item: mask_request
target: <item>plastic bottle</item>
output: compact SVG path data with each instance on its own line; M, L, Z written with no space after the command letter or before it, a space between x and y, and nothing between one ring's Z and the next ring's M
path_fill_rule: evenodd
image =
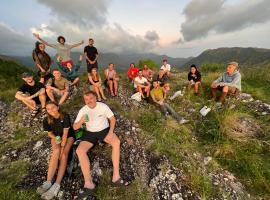
M200 114L203 116L206 116L211 110L211 108L209 108L206 106L205 106L200 110Z

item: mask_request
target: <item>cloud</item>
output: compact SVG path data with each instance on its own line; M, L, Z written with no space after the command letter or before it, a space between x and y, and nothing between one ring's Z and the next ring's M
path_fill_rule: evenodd
M154 31L147 31L144 37L146 39L150 41L158 41L159 40L159 36L156 31L152 30Z
M264 23L270 20L270 0L263 0L251 1L245 0L240 3L232 5L226 4L226 0L192 0L186 7L183 12L185 16L186 20L181 26L181 31L185 40L185 41L189 41L206 37L212 33L227 33L242 30L255 24Z
M74 1L60 0L36 0L40 3L46 6L51 9L51 14L57 16L60 22L70 22L76 24L80 26L94 27L95 26L101 26L107 22L106 17L108 10L108 5L110 4L110 0L78 0ZM61 26L61 24L58 25Z
M24 35L19 33L11 28L5 24L4 23L0 23L0 39L1 43L0 48L0 54L5 55L25 55L26 52L30 53L32 50L34 45L32 44L34 43L33 39L29 38Z

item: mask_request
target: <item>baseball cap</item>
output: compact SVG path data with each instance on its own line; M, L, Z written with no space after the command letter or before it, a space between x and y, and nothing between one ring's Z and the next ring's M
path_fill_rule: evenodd
M32 77L34 75L30 72L26 72L22 73L22 78Z

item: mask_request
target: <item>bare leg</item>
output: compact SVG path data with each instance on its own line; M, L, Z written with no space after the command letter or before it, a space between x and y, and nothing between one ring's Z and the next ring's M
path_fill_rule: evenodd
M118 93L118 81L114 80L113 83L114 89L114 93L117 97Z
M113 170L113 174L112 181L114 182L118 180L119 180L120 176L119 170L120 154L120 141L116 134L114 133L112 134L108 134L104 140L104 141L112 146L112 156Z
M100 93L99 92L99 88L98 87L93 85L93 89L97 95L98 97L99 102L101 99Z
M111 96L114 96L113 87L113 81L109 80L108 81L109 88L110 90Z
M39 95L39 99L41 103L41 107L42 109L45 108L46 101L46 97L45 93L46 92L42 93Z
M35 101L31 99L29 100L28 100L24 98L28 96L24 94L17 94L16 93L15 98L21 101L28 107L32 110L35 110L36 109L36 105Z
M64 102L67 98L69 94L69 92L65 91L63 95L62 96L59 101L59 105L63 104Z
M104 100L106 100L106 98L104 94L102 86L99 86L99 90L101 95Z
M200 84L202 84L200 82L196 82L194 86L195 93L198 94Z
M53 90L51 89L46 89L46 92L51 101L55 102L55 99L53 94Z
M73 82L72 81L71 86L74 86L78 84L79 82L79 77L78 77L76 78L75 78Z
M60 144L56 144L55 139L51 139L52 148L52 152L49 164L48 172L47 177L47 181L52 181L53 178L56 172L57 166L58 168L58 163L60 152Z
M58 172L56 182L57 183L60 185L61 181L62 181L64 174L66 170L67 163L69 152L74 142L74 139L71 137L70 136L67 140L67 142L60 159L60 163Z
M137 86L137 89L140 94L141 94L142 98L144 98L144 95L141 87L139 86Z
M89 150L93 145L92 143L84 141L82 141L79 145L76 151L77 154L80 162L82 172L84 177L84 181L85 181L84 187L87 188L93 189L96 186L94 186L90 172L90 163L89 158L87 154L87 153Z

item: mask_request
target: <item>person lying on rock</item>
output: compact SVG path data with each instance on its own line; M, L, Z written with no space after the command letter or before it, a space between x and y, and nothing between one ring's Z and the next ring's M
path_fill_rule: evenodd
M115 69L114 68L114 64L112 63L111 62L108 66L107 70L106 68L105 70L106 84L108 85L110 92L113 97L118 95L118 87L119 77Z
M134 63L131 63L127 73L127 76L130 82L133 82L135 78L136 78L139 71L139 68L136 67Z
M82 62L82 56L81 54L79 60L75 66L73 66L72 62L66 64L68 65L65 67L62 66L61 63L62 58L59 55L57 58L57 64L60 71L65 74L65 78L66 77L68 81L70 81L70 87L77 86L79 82L79 77L78 72L81 66Z
M96 93L96 94L98 97L98 101L101 101L103 99L103 100L107 100L107 99L104 93L104 86L103 86L101 77L99 73L98 73L96 68L92 68L91 73L88 73L88 82L90 86L90 90L91 90ZM101 98L102 96L102 99Z
M196 66L197 65L192 64L190 67L190 72L188 74L188 90L191 90L189 89L194 88L194 94L197 96L199 93L199 89L201 85L201 75Z
M86 126L86 131L81 138L81 141L76 151L79 159L80 164L84 179L84 185L83 189L78 196L80 199L88 196L94 194L95 186L92 180L90 169L90 162L87 153L98 141L107 143L112 146L112 161L113 165L112 186L127 186L128 182L123 181L119 173L120 151L120 140L114 132L116 121L113 113L109 107L105 103L97 102L96 95L93 91L85 91L83 97L85 102L85 106L80 109L78 114L75 120L73 127L76 130L80 129L83 124L87 125Z
M22 79L23 79L25 83L19 88L15 95L15 98L23 103L32 110L31 115L33 118L37 114L39 109L38 105L40 105L41 103L42 112L45 112L45 108L46 98L45 88L43 84L39 82L37 82L33 79L33 75L32 74L28 72L24 72L22 75Z
M68 114L61 112L59 106L54 102L47 102L46 107L47 117L43 121L43 127L44 131L48 132L49 139L50 137L52 150L50 158L47 176L47 180L41 186L37 188L37 193L41 195L41 198L46 200L53 199L58 193L60 189L60 185L66 171L67 163L69 152L74 142L75 137L74 136L74 131ZM57 175L56 180L53 185L52 182L57 170Z
M138 92L140 93L142 98L146 98L145 97L144 95L146 94L146 97L149 97L150 89L151 85L145 77L143 77L143 74L141 69L138 73L138 75L134 80L134 87L137 91Z
M169 104L165 102L166 95L165 90L163 87L160 87L160 84L158 80L154 80L153 83L153 88L150 93L151 97L155 104L159 106L162 110L164 112L165 116L168 116L170 114L176 119L178 123L183 124L187 122L188 121L181 117L180 117Z
M68 97L69 93L69 82L66 78L62 77L62 76L61 72L57 69L54 69L52 72L54 78L49 79L46 85L46 90L47 94L51 101L56 102L56 97L60 99L58 104L61 105L63 104Z
M227 66L227 71L223 73L220 77L213 82L211 86L211 94L213 99L215 99L217 90L221 91L222 93L219 99L219 103L221 103L223 104L228 93L235 95L238 95L241 91L241 75L238 69L238 63L236 62L229 62Z

